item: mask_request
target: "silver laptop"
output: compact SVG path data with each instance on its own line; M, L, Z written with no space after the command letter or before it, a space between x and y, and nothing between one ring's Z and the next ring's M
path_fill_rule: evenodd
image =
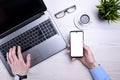
M23 56L25 59L26 54L29 53L31 54L31 67L46 59L64 49L65 47L66 49L66 44L56 25L52 19L50 15L47 11L47 9L42 0L3 0L1 1L0 2L0 57L3 63L7 69L10 74L13 75L9 66L6 59L6 52L8 52L10 48L14 46L15 45L20 45L22 49Z

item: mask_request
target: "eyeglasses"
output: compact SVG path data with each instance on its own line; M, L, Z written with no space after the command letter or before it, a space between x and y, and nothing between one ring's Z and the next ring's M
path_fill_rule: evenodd
M55 14L55 17L58 19L64 17L66 12L69 13L71 13L75 11L76 10L76 6L74 5L66 9Z

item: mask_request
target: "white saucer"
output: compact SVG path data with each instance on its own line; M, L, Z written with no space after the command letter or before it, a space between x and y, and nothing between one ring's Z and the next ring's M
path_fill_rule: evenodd
M89 14L85 13L80 14L82 13L76 13L73 20L74 24L78 29L83 30L88 28L89 26L89 24L91 24L91 18L89 22L90 23L85 24L83 24L80 22L80 18L83 14L87 14L89 17L90 18Z

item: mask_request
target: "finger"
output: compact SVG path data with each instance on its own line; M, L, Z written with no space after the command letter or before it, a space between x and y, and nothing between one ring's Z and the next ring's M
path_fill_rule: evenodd
M86 51L88 48L88 46L84 44L83 47Z
M72 62L76 61L77 58L72 58Z
M67 50L67 54L70 54L70 50Z
M88 47L86 46L88 45L84 44L85 47Z
M68 44L67 47L68 51L70 48L70 44Z
M18 61L16 54L16 46L13 46L12 51L12 57L14 61Z
M27 60L26 64L29 68L30 67L31 59L31 55L29 53L27 56L26 62Z
M7 61L10 66L11 64L9 60L9 56L8 51L6 55L7 57Z
M23 58L21 51L21 48L22 47L18 46L18 53L17 51L19 60L24 61Z
M83 48L87 51L90 51L90 48L86 45L84 44Z
M9 51L8 55L9 53L8 58L11 64L14 62L14 61L12 57L12 48L11 47Z
M70 44L68 44L67 47L70 48Z
M83 49L84 47L84 54L85 56L88 55L88 54L90 51L89 47L84 44Z

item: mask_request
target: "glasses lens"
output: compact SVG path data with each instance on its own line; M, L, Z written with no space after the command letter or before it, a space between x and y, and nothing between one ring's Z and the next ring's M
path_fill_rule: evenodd
M76 6L73 6L67 9L68 14L69 13L71 13L75 11L76 10Z
M62 11L55 14L56 19L57 18L61 18L65 15L64 11Z

